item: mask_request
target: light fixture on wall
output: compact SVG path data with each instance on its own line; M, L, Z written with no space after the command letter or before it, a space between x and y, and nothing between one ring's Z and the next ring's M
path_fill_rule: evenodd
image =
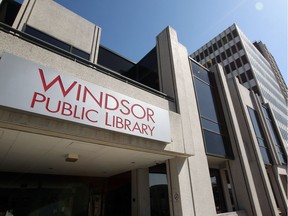
M75 162L79 159L79 155L75 153L69 153L64 157L66 157L65 161L68 162Z

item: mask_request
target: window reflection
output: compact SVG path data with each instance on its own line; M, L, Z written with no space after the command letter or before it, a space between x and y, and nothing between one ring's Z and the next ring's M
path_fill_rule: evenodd
M253 126L254 130L260 149L263 161L266 164L271 164L271 160L268 147L267 148L267 144L264 138L263 134L258 117L257 112L251 108L249 106L248 108L249 113Z
M221 157L232 158L233 154L229 142L228 134L226 129L223 111L220 103L219 102L219 96L216 88L215 87L215 82L214 78L213 73L206 70L195 63L191 61L192 67L192 72L194 76L194 81L199 113L201 118L201 123L206 151L207 154Z
M149 168L149 176L150 196L150 200L151 216L168 216L170 215L169 206L168 185L167 179L166 164L160 164Z

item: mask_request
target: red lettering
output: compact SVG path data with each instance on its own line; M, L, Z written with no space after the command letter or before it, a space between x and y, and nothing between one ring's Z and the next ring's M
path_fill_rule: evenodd
M147 136L148 134L146 130L147 130L147 125L146 124L142 124L142 133L146 132L145 133Z
M100 107L102 107L102 104L103 92L100 92L99 95L99 100L97 100L94 96L85 85L84 90L83 96L83 100L84 104L86 102L87 94L88 93L99 106Z
M124 128L123 122L122 118L117 116L116 119L116 127L122 129L120 128Z
M87 111L85 117L86 115L86 117L89 121L95 123L99 121L95 120L92 120L91 116L89 116L89 113L93 112L91 113L96 113L97 116L98 112L98 111L90 109L90 110Z
M59 112L60 107L61 103L61 101L58 101L58 104L56 110L54 110L52 111L49 107L50 102L50 98L48 97L46 104L46 106L45 107L48 112L55 113Z
M77 92L76 100L79 101L80 99L81 87L82 87L79 83L78 87Z
M147 109L147 122L148 120L148 123L150 118L152 122L153 121L155 123L154 119L152 118L154 115L154 111L152 109L148 108Z
M71 116L73 113L71 109L72 109L72 105L70 103L64 102L63 103L61 113L62 115L67 116ZM66 113L64 112L67 111Z
M144 118L146 114L145 110L142 106L138 104L134 104L131 108L132 113L135 117L139 119L143 119ZM143 112L142 117L141 115L137 116L136 114L138 113L134 111L134 109L136 106L141 108Z
M125 119L125 131L127 127L130 132L131 130L131 128L129 126L131 125L131 121L129 119Z
M119 106L119 103L117 99L113 96L109 94L106 94L105 99L105 109L112 110L117 110ZM109 99L113 99L112 101ZM113 101L114 99L114 103L113 105ZM114 108L113 106L114 104Z
M34 93L30 107L33 108L34 108L35 103L37 102L41 102L41 103L45 101L46 99L46 97L42 94L35 92Z
M123 111L123 109L120 109L120 112L125 115L129 115L130 113L130 109L124 104L130 104L129 101L125 100L121 100L121 102L120 102L122 106L126 109L126 112Z
M45 92L49 90L56 82L58 82L62 93L65 98L66 96L72 89L76 84L77 82L75 81L71 84L67 90L65 90L62 80L60 76L61 75L59 75L47 85L44 75L44 74L43 70L39 68L39 71L43 87L45 91Z
M155 128L153 125L152 129L148 124L148 128L150 131L150 135L153 136L153 132Z

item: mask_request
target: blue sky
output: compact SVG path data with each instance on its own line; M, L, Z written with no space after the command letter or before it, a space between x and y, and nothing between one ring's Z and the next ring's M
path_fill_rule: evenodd
M287 4L287 0L203 0L199 1L187 0L145 0L147 1L136 0L55 0L57 2L95 24L102 28L101 39L101 44L129 59L135 62L139 60L155 46L156 42L156 37L165 27L170 26L177 31L178 39L188 50L189 55L235 22L243 32L252 42L261 40L268 48L274 57L287 84L287 81Z

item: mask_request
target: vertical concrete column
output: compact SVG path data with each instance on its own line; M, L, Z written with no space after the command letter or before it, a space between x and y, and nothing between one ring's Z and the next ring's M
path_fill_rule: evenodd
M146 169L141 169L133 170L132 173L132 216L145 216L150 215L150 199L149 178L149 168L144 168Z
M18 13L12 26L14 28L20 31L22 30L24 25L27 21L29 18L29 16L36 2L36 0L24 0L20 9Z
M157 48L159 71L159 77L160 89L169 96L175 99L175 102L170 106L170 110L175 111L181 115L182 138L185 152L193 156L185 158L176 158L169 161L169 181L171 197L171 203L173 215L193 216L194 215L207 215L211 216L216 215L207 159L204 146L197 105L195 95L187 49L183 45L178 42L176 31L168 26L164 31L159 34L157 38Z
M91 44L92 44L91 49L91 55L90 60L91 62L96 64L98 59L99 48L100 44L101 30L101 28L97 26L95 26L94 29L93 40Z
M226 80L223 69L218 65L210 69L215 73L215 77L220 97L221 103L224 109L224 115L227 125L228 132L230 137L231 143L230 142L234 155L234 160L229 161L230 168L235 194L237 199L236 201L239 209L246 211L248 215L262 215L260 204L253 178L252 172L250 166L247 155L244 142L242 138L240 127L241 124L238 122L236 114L237 110L234 108L235 104L233 104L232 98L236 99L240 97L240 95L235 95L238 89L233 86L235 80L229 80L229 83ZM236 107L241 110L241 104ZM230 88L231 91L228 90L228 83ZM231 88L236 88L232 90Z

